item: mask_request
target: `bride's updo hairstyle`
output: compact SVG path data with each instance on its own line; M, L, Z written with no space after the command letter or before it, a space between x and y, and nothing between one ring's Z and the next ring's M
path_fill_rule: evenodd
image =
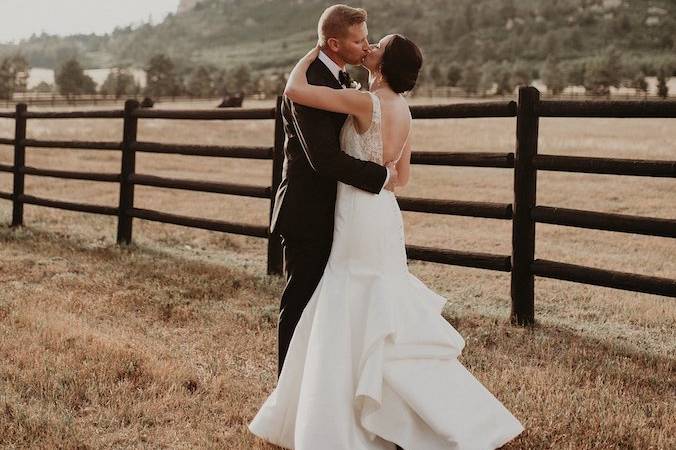
M423 61L422 54L417 45L407 38L396 33L384 49L381 64L381 72L384 78L392 90L397 93L401 93L409 91L413 89L416 83Z

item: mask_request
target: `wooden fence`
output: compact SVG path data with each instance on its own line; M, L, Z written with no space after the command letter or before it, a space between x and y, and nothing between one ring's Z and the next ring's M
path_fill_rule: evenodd
M134 95L116 96L112 94L76 94L69 96L58 94L51 94L36 93L23 95L10 99L8 98L0 99L0 107L5 108L9 108L13 107L18 103L24 103L30 106L55 107L59 107L66 106L70 107L85 106L113 106L122 104L128 99L142 100L146 95ZM167 102L186 102L195 103L199 102L212 103L218 103L222 101L224 97L215 95L211 96L176 95L178 96L151 96L152 100L157 103ZM262 97L259 95L251 95L247 98L257 98Z
M18 93L12 98L0 99L0 108L8 108L13 107L18 103L24 103L30 106L58 107L63 106L75 107L82 106L111 106L120 105L127 99L142 100L146 95L137 95L117 96L113 94L76 94L68 96L54 93ZM453 87L423 87L415 89L411 94L412 97L451 98L470 100L493 101L507 101L514 100L515 96L513 92L500 95L485 93L466 93L461 88ZM632 93L628 92L615 92L606 96L595 96L591 94L580 92L561 93L556 95L546 92L541 93L542 98L554 100L585 100L589 101L610 100L651 100L676 101L675 90L671 88L668 99L664 100L656 94L650 94L639 92ZM223 99L224 95L198 96L184 94L176 96L150 96L157 103L182 102L199 103L220 103ZM275 97L260 91L248 94L245 99L263 100Z
M140 185L270 199L270 213L275 192L281 180L284 134L278 98L276 108L216 110L159 110L139 109L136 100L126 101L124 110L55 112L28 112L25 104L18 104L14 113L0 113L0 118L15 119L14 139L0 138L0 145L14 145L14 165L0 165L0 172L11 172L14 177L13 192L0 192L0 197L13 202L12 226L23 225L23 204L29 204L83 212L118 216L117 243L131 243L133 218L268 239L268 272L278 274L282 272L282 255L279 237L269 234L267 225L256 225L188 217L134 207L134 186ZM599 102L540 100L539 92L531 86L519 89L518 103L513 101L412 107L413 118L418 119L516 117L516 147L514 153L412 152L412 164L476 167L506 168L514 170L514 199L513 204L398 197L401 210L437 214L512 220L512 255L503 255L406 245L409 259L507 272L511 272L511 323L526 325L534 323L534 277L539 276L672 297L676 297L676 280L601 269L534 258L536 222L576 227L676 238L676 220L605 213L536 205L537 170L676 178L676 161L664 161L542 155L537 153L539 117L676 118L676 102L628 101ZM275 120L274 147L183 145L136 141L138 119L197 120ZM216 157L272 160L271 186L267 187L167 178L135 173L135 156L137 152L163 153ZM85 118L121 118L124 122L122 142L51 141L26 139L26 121L31 118L50 119ZM114 207L57 201L24 194L24 175L119 183L119 205ZM120 173L90 173L40 169L25 166L26 147L117 150L122 152Z

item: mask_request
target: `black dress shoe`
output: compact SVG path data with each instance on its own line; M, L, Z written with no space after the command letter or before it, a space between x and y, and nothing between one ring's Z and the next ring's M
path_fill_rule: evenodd
M400 446L395 444L396 446L396 450L403 450L401 446L400 448Z

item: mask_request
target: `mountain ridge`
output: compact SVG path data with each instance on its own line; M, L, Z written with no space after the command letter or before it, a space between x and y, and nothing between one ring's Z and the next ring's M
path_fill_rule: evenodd
M369 36L374 41L386 33L399 32L410 37L422 47L427 60L439 65L509 61L540 66L549 56L564 61L577 61L592 58L611 45L618 49L623 58L652 66L675 61L676 5L667 0L564 0L554 3L547 0L452 0L359 0L349 4L366 8L369 13ZM161 24L119 28L108 35L34 36L15 45L0 45L0 56L20 52L25 55L33 67L57 68L66 58L77 57L88 68L123 66L144 67L152 55L163 52L185 67L203 64L225 69L247 64L255 71L286 69L316 41L316 21L323 9L334 2L319 0L182 0L175 14L170 14Z

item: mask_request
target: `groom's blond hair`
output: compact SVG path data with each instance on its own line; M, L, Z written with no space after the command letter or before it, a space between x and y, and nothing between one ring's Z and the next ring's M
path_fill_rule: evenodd
M356 24L360 24L367 20L367 12L361 8L355 8L342 4L338 4L326 8L318 20L318 43L320 47L324 47L329 38L341 38L347 35L349 27Z

